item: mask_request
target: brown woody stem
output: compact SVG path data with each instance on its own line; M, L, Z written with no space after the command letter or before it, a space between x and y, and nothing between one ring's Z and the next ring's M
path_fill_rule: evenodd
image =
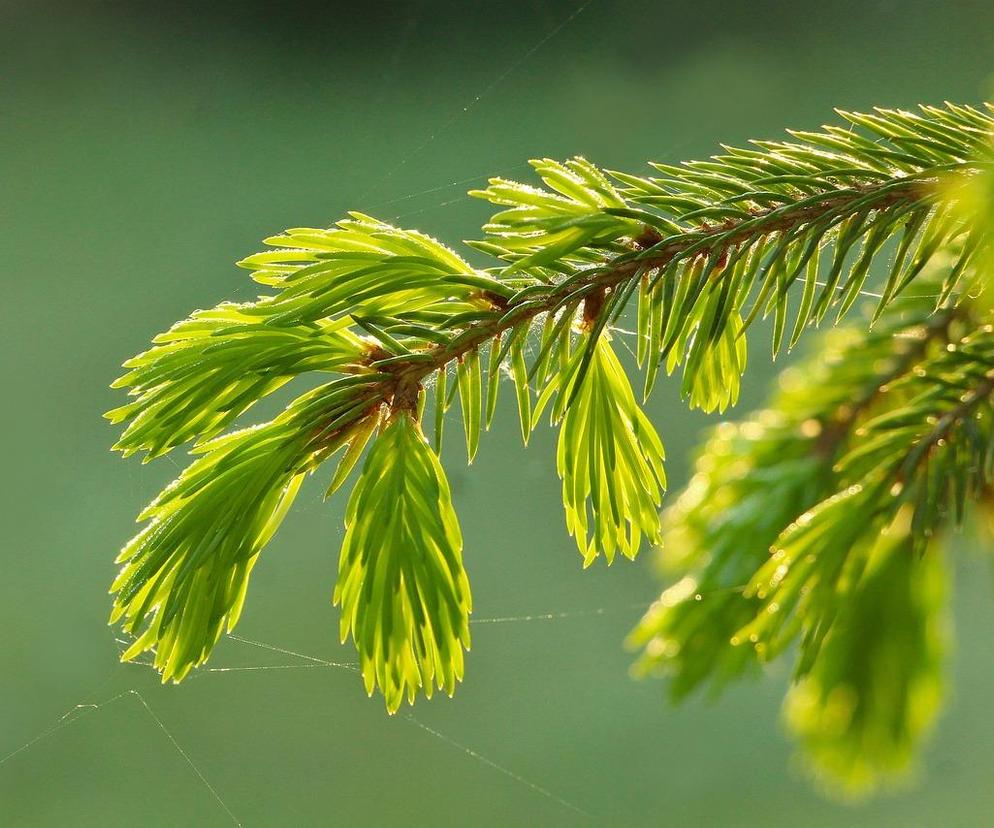
M719 255L740 245L777 232L791 231L834 211L878 210L898 204L919 201L935 192L935 177L910 176L881 184L861 186L827 192L822 197L752 212L750 217L663 238L648 229L632 240L638 248L651 243L647 248L620 254L611 260L554 286L540 299L510 300L491 317L471 324L449 342L432 346L407 361L394 361L389 368L390 377L365 388L356 399L367 398L370 404L409 405L412 389L419 389L426 378L507 331L544 313L554 312L572 295L584 298L584 314L601 311L594 296L600 296L647 271L664 268L675 259L687 255ZM354 425L354 421L342 425L331 438L341 435Z

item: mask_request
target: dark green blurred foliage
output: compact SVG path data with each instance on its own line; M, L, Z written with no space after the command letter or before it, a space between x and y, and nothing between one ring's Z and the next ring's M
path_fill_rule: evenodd
M961 406L962 392L950 376L942 379L939 395L926 378L951 361L969 359L959 354L979 322L969 303L933 311L938 281L924 278L915 295L898 300L868 335L855 327L832 330L805 363L785 372L769 407L737 425L721 424L703 448L688 487L664 514L663 567L683 575L648 611L630 638L643 649L639 671L672 673L671 691L679 699L710 679L716 691L737 675L786 654L797 639L801 644L785 708L786 722L799 737L809 764L826 786L852 794L863 793L913 765L919 739L935 720L943 679L945 566L932 536L950 517L924 516L914 470L901 478L888 475L887 466L902 463L907 430L888 431L883 424L901 422L916 435L940 422L931 405ZM986 474L987 464L940 449L930 459L931 497L941 503L943 481L955 480L957 463ZM966 426L986 433L988 413L982 405ZM957 486L958 497L968 497L969 486Z

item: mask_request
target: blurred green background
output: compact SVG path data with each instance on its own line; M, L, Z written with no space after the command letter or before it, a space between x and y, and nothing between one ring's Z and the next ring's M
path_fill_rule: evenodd
M994 8L989 2L578 2L287 4L34 3L0 2L0 209L3 244L3 538L0 578L0 757L27 746L0 764L0 823L11 825L227 825L232 821L138 698L128 694L29 745L69 709L135 688L238 820L247 826L888 825L989 825L994 802L992 578L980 550L959 549L951 699L920 776L904 789L855 808L819 798L794 769L777 718L788 666L709 701L669 707L662 682L630 680L621 639L657 589L650 556L586 571L564 529L551 433L541 428L529 449L521 449L510 394L470 473L456 439L444 455L463 527L478 619L566 612L560 619L476 624L466 680L453 700L440 698L390 719L350 671L323 667L201 673L180 687L162 687L148 668L118 664L113 631L105 625L115 552L131 534L134 514L183 464L183 454L145 466L109 453L115 433L99 416L122 399L107 388L120 363L178 317L226 298L251 298L256 288L232 264L285 226L328 225L349 208L425 229L448 243L476 236L486 208L461 195L493 172L520 177L529 156L582 154L605 166L637 170L647 161L706 156L715 145L819 125L838 107L982 100L991 87ZM351 661L354 653L336 642L337 616L330 599L342 532L343 496L323 504L321 476L311 480L255 572L238 635L325 659ZM659 386L648 407L668 445L673 485L686 479L690 452L707 418L686 413L673 382ZM209 666L287 666L299 660L227 639ZM774 373L759 335L742 407L758 405Z

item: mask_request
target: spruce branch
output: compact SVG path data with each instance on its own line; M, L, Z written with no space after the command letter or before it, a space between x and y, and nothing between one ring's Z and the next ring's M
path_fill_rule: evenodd
M644 649L637 670L672 674L671 692L679 699L710 679L718 689L741 673L783 655L800 638L794 683L785 703L785 720L805 746L808 763L822 780L848 793L859 793L908 768L939 707L944 608L938 599L945 576L935 540L964 521L968 502L984 503L990 487L994 378L987 308L963 302L932 314L930 299L909 297L894 304L869 334L855 328L833 331L808 364L794 371L771 407L736 427L725 423L705 446L689 488L663 516L663 533L670 569L675 561L679 580L651 607L630 637L630 645ZM928 671L913 679L901 671L924 669Z
M778 535L800 515L843 486L836 466L841 452L852 443L861 424L894 399L893 384L916 369L928 354L944 349L958 331L972 329L977 322L966 304L932 313L931 287L935 277L922 286L925 297L908 296L898 301L869 333L855 327L837 328L824 335L806 362L785 372L768 407L738 424L724 423L714 429L701 448L689 486L662 515L664 545L660 564L678 579L647 612L628 640L630 645L644 650L636 665L636 673L661 672L671 675L670 689L675 699L683 698L711 678L715 691L752 665L761 654L753 648L733 646L731 640L760 610L760 601L744 594L753 575L767 560Z
M125 365L129 402L106 415L125 430L114 448L149 460L187 443L198 457L140 516L149 522L122 551L113 614L136 639L126 658L151 650L164 679L180 679L208 657L219 636L237 622L251 569L306 476L337 455L329 495L364 461L349 504L335 602L342 605L341 631L359 650L367 690L381 689L390 711L437 686L451 693L462 676L470 601L458 527L439 457L448 410L458 396L468 460L495 416L502 375L512 379L524 442L545 414L560 430L557 458L567 522L585 562L635 556L643 539L660 540L657 510L666 484L663 444L637 402L628 373L613 351L612 331L626 313L633 319L645 397L661 374L682 370L681 393L691 407L721 411L737 402L752 325L771 315L773 355L827 318L844 319L874 282L879 299L863 324L821 346L832 362L808 369L820 381L780 395L766 415L715 432L688 493L664 517L662 534L687 574L645 617L632 640L646 649L641 668L671 670L678 697L709 679L721 683L801 638L805 711L828 703L819 692L845 673L824 671L852 652L837 620L868 618L862 603L888 580L860 581L882 571L908 588L893 604L909 617L928 608L911 594L925 571L895 563L906 545L916 550L988 492L989 399L994 389L994 360L983 297L994 231L985 194L994 190L994 111L950 104L911 111L839 112L845 123L676 166L655 164L651 176L602 171L584 159L533 161L541 187L496 178L472 194L499 207L471 247L491 258L482 268L430 237L354 212L330 229L294 228L265 241L271 247L240 262L268 292L254 301L195 311ZM225 433L258 401L301 375L316 372L328 380L270 421ZM833 743L810 717L796 727L815 754L828 757ZM887 718L856 692L864 736ZM902 757L920 730L908 727L890 756ZM887 529L893 542L869 543L868 533ZM426 417L434 423L434 451L423 434Z

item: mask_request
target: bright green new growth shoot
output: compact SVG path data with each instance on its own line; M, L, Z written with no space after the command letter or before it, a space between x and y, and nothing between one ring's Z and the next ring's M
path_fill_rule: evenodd
M470 648L469 617L471 606L469 585L461 559L462 539L444 473L438 459L426 442L417 421L405 411L384 427L369 453L349 503L334 604L341 604L341 633L343 642L351 632L362 657L361 669L368 693L379 687L391 712L397 711L405 695L412 704L419 688L430 698L434 684L452 694L463 673L463 647Z
M584 555L584 566L589 566L602 551L610 565L617 549L628 558L634 558L640 548L642 532L652 544L660 542L658 508L666 480L663 467L664 453L662 443L636 401L624 370L606 338L602 337L595 345L589 372L563 418L557 452L557 469L562 480L567 529L575 537ZM577 370L568 365L566 373L568 383ZM586 351L580 349L572 361L579 363Z
M462 677L471 602L458 524L441 462L445 413L458 396L468 459L492 421L503 376L512 380L524 442L544 415L560 429L557 459L568 528L586 565L664 542L663 565L677 577L631 633L640 671L667 673L674 697L723 685L788 652L797 658L784 716L818 777L846 791L863 791L908 768L940 705L945 632L943 539L953 527L987 523L994 466L994 317L985 291L994 263L994 109L951 105L840 115L844 123L673 167L657 163L649 176L602 171L583 159L532 162L544 187L496 179L475 195L500 207L472 248L490 258L477 266L425 235L354 213L331 229L296 228L266 240L271 249L240 262L268 291L255 301L195 311L125 365L129 402L106 416L126 428L115 449L151 459L188 443L197 459L139 515L146 524L121 552L112 619L135 637L125 659L149 651L164 680L181 680L237 622L253 565L290 507L303 478L334 457L329 495L362 466L348 505L334 602L341 607L340 633L355 640L367 692L381 691L390 712L437 687L451 694ZM720 412L737 402L749 330L768 317L774 355L795 345L809 328L842 320L868 296L875 299L860 322L825 333L804 367L788 369L767 411L716 428L699 455L694 478L658 520L665 480L663 444L643 412L611 341L619 319L634 329L644 397L662 373L682 372L681 393L691 407ZM294 400L274 419L243 429L235 424L259 400L303 374L324 376L324 383Z

